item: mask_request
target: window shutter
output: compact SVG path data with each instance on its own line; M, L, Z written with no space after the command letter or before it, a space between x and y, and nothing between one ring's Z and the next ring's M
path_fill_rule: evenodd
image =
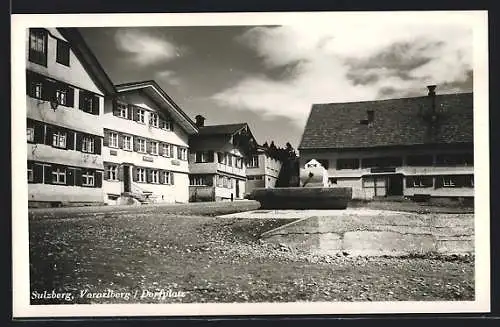
M101 137L97 136L95 137L94 138L94 144L95 154L99 154L100 155L102 151L102 147L101 143L102 141Z
M150 141L146 141L146 152L150 154L152 153L152 142Z
M94 186L97 188L101 188L102 186L103 172L101 171L95 171L95 181Z
M118 145L120 149L123 149L124 139L124 135L120 134L118 136Z
M75 177L74 182L75 186L81 186L82 184L82 170L78 168L74 170L75 174Z
M160 170L159 173L159 182L160 184L164 184L164 176L166 172L162 170Z
M149 183L151 183L152 179L152 170L148 169L146 169L146 181Z
M208 162L214 162L214 151L208 151Z
M138 152L139 148L138 142L138 138L134 137L133 142L133 150L136 152Z
M75 184L75 169L73 168L69 168L68 170L67 168L66 180L66 184L70 186L74 186Z
M137 167L132 167L132 177L134 182L136 182L138 180L137 175Z
M94 95L92 98L92 114L97 115L101 114L100 113L100 100L98 96Z
M119 116L118 103L119 102L115 99L112 100L112 105L113 115L115 116Z
M34 142L38 144L42 144L44 139L44 126L42 123L38 122L34 122Z
M53 129L50 125L46 125L45 143L47 145L52 145L53 139Z
M443 185L443 178L440 176L435 176L435 188L441 188Z
M42 87L43 88L42 95L42 99L46 101L50 101L54 98L56 90L56 83L48 80L44 80Z
M170 184L173 185L174 185L174 174L173 172L169 172L170 176Z
M33 75L30 71L26 71L26 94L32 97L34 96L34 92L33 88L34 80Z
M108 167L109 169L109 164L105 163L103 164L104 172L104 178L105 180L109 180L110 178L110 173Z
M66 133L66 149L70 150L74 150L75 148L75 132L67 130Z
M158 146L159 150L158 148L158 153L161 157L164 153L163 148L163 143L159 143Z
M170 130L173 131L174 131L174 122L172 121L170 121Z
M43 177L44 169L42 165L37 164L33 164L33 172L34 176L33 181L35 183L43 183Z
M407 188L412 187L413 187L413 177L407 176L406 178L405 176L406 182L406 186Z
M44 184L52 184L52 167L50 166L43 166L44 172Z
M133 120L135 121L139 121L139 112L137 108L133 107Z
M75 89L71 87L68 87L67 90L68 90L67 97L67 106L70 107L74 107L74 97Z
M108 147L109 145L109 135L110 135L109 131L104 131L104 133L103 146Z
M128 105L127 108L127 118L130 120L134 120L133 117L133 109L131 105Z
M79 106L78 108L82 110L84 110L84 99L86 92L84 90L80 89L79 92Z
M122 165L118 165L117 172L117 177L119 181L123 181L124 177L124 167Z
M78 151L82 151L83 138L83 134L79 132L76 132L76 139L75 150Z

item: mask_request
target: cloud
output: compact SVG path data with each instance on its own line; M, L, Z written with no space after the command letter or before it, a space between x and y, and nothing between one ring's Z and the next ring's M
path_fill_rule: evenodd
M171 85L178 85L180 84L180 80L179 79L174 71L167 70L163 70L156 73L155 75L158 80L162 81Z
M119 50L130 53L132 55L131 60L138 65L144 66L160 62L170 61L180 56L182 48L158 36L151 34L144 30L134 29L122 28L115 31L114 39Z
M457 86L463 87L471 83L472 75L472 31L464 26L439 25L426 23L402 26L384 24L376 25L328 26L322 25L266 27L254 27L237 38L237 42L247 45L262 59L265 66L270 70L280 67L290 68L285 78L273 79L265 75L246 76L235 85L214 95L213 99L222 105L237 109L258 111L265 118L284 116L291 118L303 128L311 106L314 103L341 102L371 100L397 96L426 95L426 85L438 83L438 92L457 91Z

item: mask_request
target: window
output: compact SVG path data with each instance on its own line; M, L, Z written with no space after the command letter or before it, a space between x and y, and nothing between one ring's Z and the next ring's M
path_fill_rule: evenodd
M248 164L248 168L258 168L259 166L259 159L257 155L255 155L251 157Z
M156 155L158 155L159 148L158 147L158 142L153 142L155 141L151 142L151 154Z
M338 170L345 169L358 169L359 167L359 159L337 159L337 165L336 169Z
M66 133L64 132L57 131L53 133L53 140L52 145L55 147L62 148L66 148Z
M222 163L220 164L224 163L225 158L224 153L218 152L217 153L218 163Z
M455 186L455 182L456 178L453 176L443 176L442 179L442 185L445 187L453 187Z
M118 117L124 118L127 119L128 117L128 109L126 104L119 102L117 102L117 113Z
M33 127L27 127L27 141L30 142L34 142L34 137L35 132Z
M158 170L154 170L152 171L151 172L151 182L154 183L159 183L159 172Z
M52 183L55 184L66 184L66 169L64 168L58 167L52 169Z
M171 156L170 149L170 145L168 144L162 144L162 155L166 157L170 157Z
M68 43L62 40L58 39L57 42L56 62L60 63L66 66L70 66L70 47Z
M163 129L167 130L171 130L171 122L169 121L164 120L160 120L160 128Z
M92 188L95 184L95 179L94 172L90 170L84 170L82 173L82 186L92 186Z
M137 109L137 121L141 123L145 123L145 110L141 109Z
M139 182L146 182L146 170L143 168L137 168L136 171L136 180Z
M461 153L457 154L450 154L438 155L436 158L436 163L437 165L448 166L473 166L473 154L471 153Z
M80 90L79 95L79 108L83 111L91 114L98 115L99 113L99 97L91 92L84 90Z
M137 151L142 153L146 153L146 140L142 139L138 139L137 142L137 147L138 145Z
M40 82L32 82L31 91L30 96L31 96L38 99L42 99L42 83Z
M123 149L125 150L132 151L132 137L128 135L124 135L123 138Z
M28 182L32 182L34 181L34 177L33 168L32 162L28 162L27 171L27 178Z
M187 148L184 148L178 147L178 159L183 160L187 160Z
M112 132L110 133L109 134L109 146L111 147L118 148L118 134L116 133Z
M437 188L442 187L474 187L474 180L473 175L449 175L447 176L440 176L436 177L436 186Z
M228 166L232 166L232 155L230 154L226 154L226 163Z
M213 152L209 152L197 151L195 154L195 162L200 163L213 162Z
M172 180L173 181L171 174L173 173L165 171L162 175L163 175L163 183L166 184L172 184Z
M82 152L90 153L94 153L94 140L92 137L84 136L82 142Z
M212 186L213 184L213 175L193 175L191 176L190 177L190 185L197 186Z
M118 166L116 165L108 165L106 169L106 178L109 180L118 180Z
M29 61L42 65L47 66L47 38L48 34L46 30L33 28L29 30L30 35L29 54Z
M159 127L159 118L157 114L155 113L151 113L150 116L150 125L154 127Z
M432 187L433 185L433 177L431 176L407 176L406 179L407 187Z
M56 97L59 104L62 105L66 106L67 104L67 98L68 90L58 89L56 91Z

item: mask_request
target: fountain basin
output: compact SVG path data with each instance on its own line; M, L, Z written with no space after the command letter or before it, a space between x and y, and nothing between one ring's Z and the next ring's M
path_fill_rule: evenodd
M261 209L346 209L349 201L352 197L352 188L348 187L288 187L284 188L255 188L250 194L248 198L258 201L261 205Z

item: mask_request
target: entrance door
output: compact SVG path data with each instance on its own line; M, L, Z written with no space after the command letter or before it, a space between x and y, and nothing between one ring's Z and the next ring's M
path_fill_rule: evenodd
M235 180L235 188L236 188L235 192L236 194L236 198L239 198L240 196L239 184L239 180Z
M123 165L123 174L124 188L124 192L130 192L131 188L130 182L131 184L130 177L130 166L128 165Z
M403 195L403 176L401 175L392 175L388 177L388 195Z

